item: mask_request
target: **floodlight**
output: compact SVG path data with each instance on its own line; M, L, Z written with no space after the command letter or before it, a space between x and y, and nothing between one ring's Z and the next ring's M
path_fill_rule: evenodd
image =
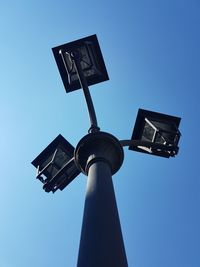
M62 135L58 135L31 163L37 168L37 174L36 178L40 180L44 184L43 188L46 192L50 192L50 191L54 192L58 189L62 190L72 181L73 181L80 172L77 168L74 161L73 156L74 152L74 148Z
M97 37L96 35L92 35L66 44L65 44L52 48L53 52L60 74L67 93L81 88L81 87L74 62L72 58L75 53L79 53L80 61L81 68L86 79L88 86L105 81L109 79L107 72L102 54L100 48Z
M175 156L178 152L178 143L181 135L178 129L180 122L180 118L159 113L145 110L139 109L137 116L135 125L131 139L136 141L138 145L136 146L131 144L128 149L132 150L142 152L150 154L169 158L171 156Z

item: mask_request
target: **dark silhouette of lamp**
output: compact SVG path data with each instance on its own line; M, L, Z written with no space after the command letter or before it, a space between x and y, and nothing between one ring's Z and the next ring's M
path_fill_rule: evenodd
M96 35L92 35L78 40L52 48L53 52L60 74L67 93L81 88L82 87L79 80L75 64L74 65L73 58L74 54L79 55L81 68L86 79L88 87L89 86L109 79L106 69L104 61Z
M139 109L136 120L131 140L133 141L128 150L132 150L168 158L177 154L179 149L178 144L180 137L180 132L178 128L180 123L180 118L159 113L145 110Z
M62 190L72 181L73 181L80 172L77 168L75 164L73 156L74 152L74 148L62 135L58 135L31 163L37 168L37 174L36 178L40 180L44 184L43 189L47 192L53 191L53 193L58 189Z

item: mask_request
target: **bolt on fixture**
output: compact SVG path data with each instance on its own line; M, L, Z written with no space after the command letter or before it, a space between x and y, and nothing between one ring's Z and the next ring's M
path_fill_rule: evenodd
M37 169L37 173L36 178L40 180L43 184L43 189L47 192L54 192L59 189L62 190L70 183L81 173L88 176L84 211L77 267L109 267L113 266L118 267L128 267L115 196L112 180L112 176L120 169L124 159L124 146L129 146L129 150L135 151L168 158L173 157L177 154L179 149L178 144L181 135L179 130L180 118L146 110L139 109L131 140L119 140L114 136L108 133L101 131L97 121L96 113L88 86L105 81L109 79L102 54L100 48L96 35L92 35L72 42L55 47L52 50L67 94L82 87L88 110L90 122L90 126L87 134L80 140L75 148L60 134L34 159L32 163Z

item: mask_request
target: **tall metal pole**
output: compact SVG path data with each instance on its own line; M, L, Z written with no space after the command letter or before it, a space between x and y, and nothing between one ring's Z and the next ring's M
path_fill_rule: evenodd
M101 132L86 135L78 145L75 153L76 159L80 168L85 170L83 171L88 174L87 187L81 236L78 259L77 267L128 267L125 251L119 217L112 180L112 174L116 172L121 166L123 159L123 150L117 139L109 134Z
M89 130L89 134L82 138L75 149L75 162L80 171L88 175L87 187L84 211L82 228L80 244L77 267L128 267L125 251L118 212L112 180L112 176L121 166L123 161L124 155L123 149L119 141L113 136L107 133L101 132L97 122L96 114L85 76L81 67L81 56L76 50L71 54L71 58L75 65L80 83L83 89L89 113L91 126Z

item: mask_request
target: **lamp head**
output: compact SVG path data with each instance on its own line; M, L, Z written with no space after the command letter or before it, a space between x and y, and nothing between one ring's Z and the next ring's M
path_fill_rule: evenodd
M31 163L37 168L37 174L36 178L40 180L44 184L43 188L46 192L50 192L50 191L54 192L58 189L63 190L69 183L73 181L80 172L77 168L74 161L73 156L74 152L74 148L62 135L58 135Z
M69 43L68 43L52 48L53 53L64 85L67 93L81 88L77 73L73 59L74 56L79 57L81 68L86 79L88 86L105 81L109 79L107 72L102 54L100 48L97 37L96 35L92 35Z
M178 144L180 137L180 132L178 128L180 123L180 118L159 113L145 110L139 108L131 140L141 140L141 146L129 146L129 150L132 150L150 154L168 158L171 156L175 156L178 152L178 148L179 150Z

